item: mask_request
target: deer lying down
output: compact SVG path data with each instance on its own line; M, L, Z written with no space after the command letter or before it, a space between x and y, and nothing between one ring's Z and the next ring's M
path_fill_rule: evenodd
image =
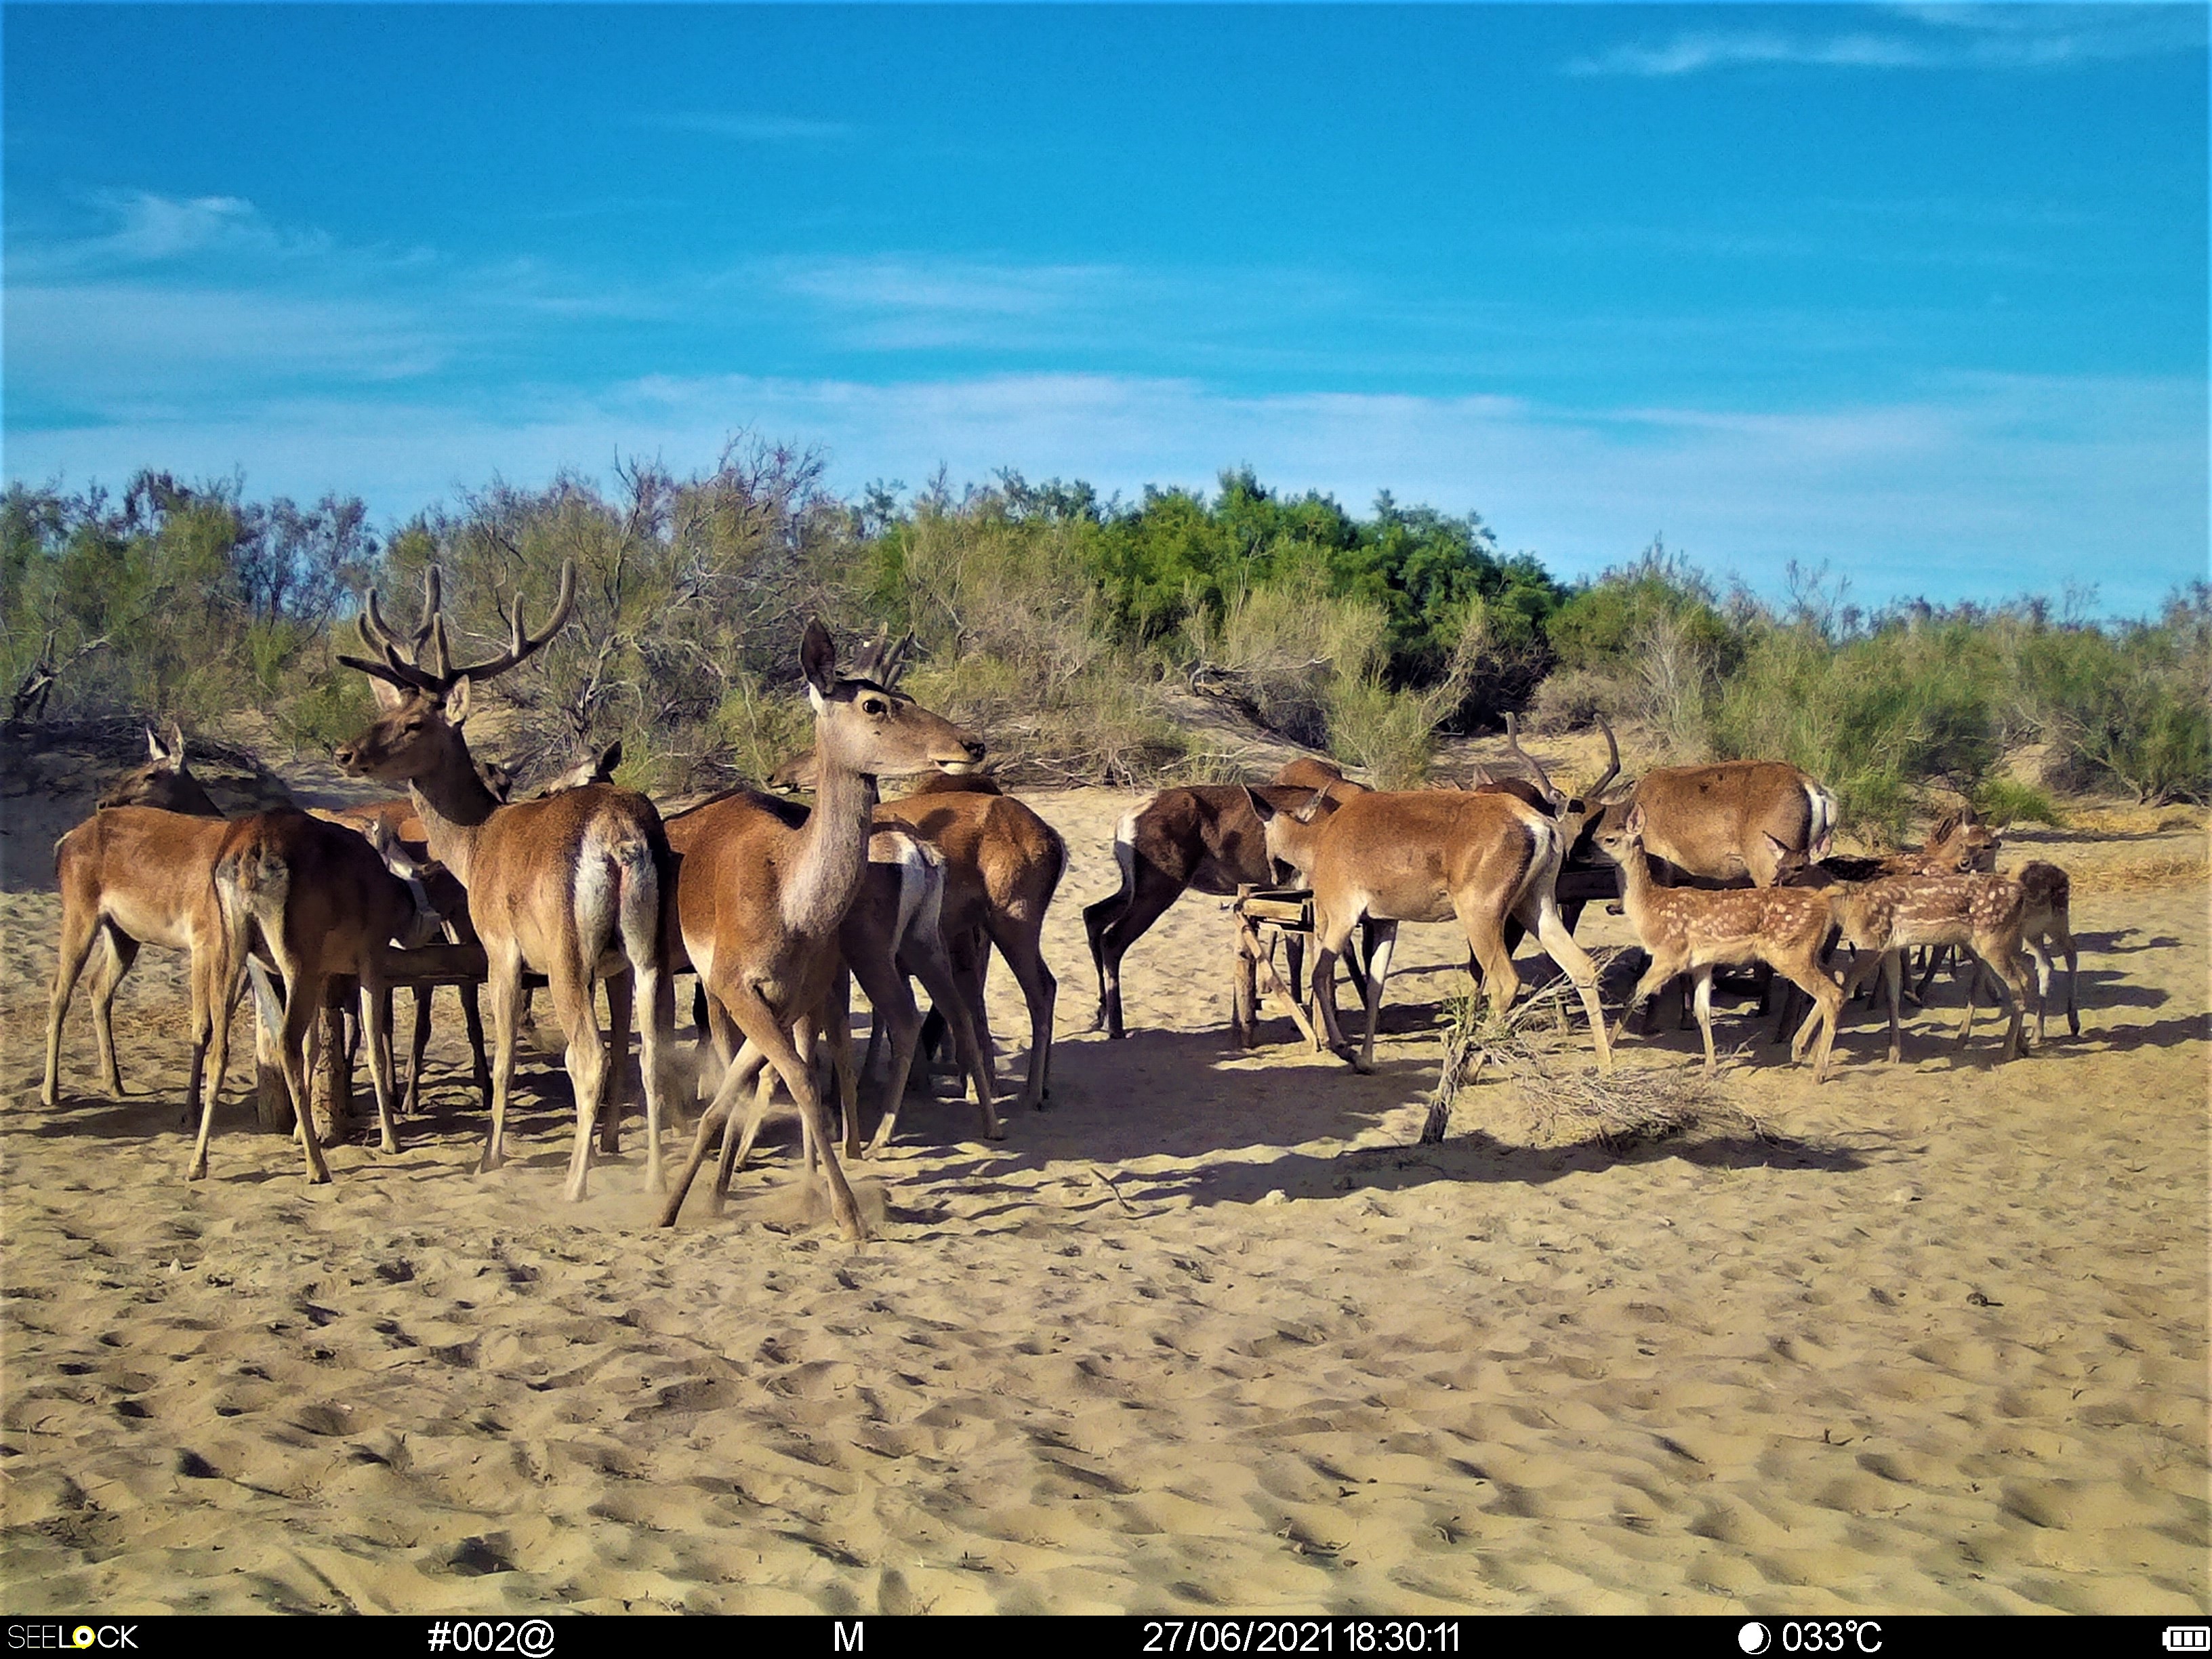
M1820 1032L1814 1056L1815 1082L1826 1080L1843 995L1820 961L1832 922L1827 896L1816 890L1785 885L1711 890L1656 886L1644 846L1645 814L1636 807L1620 822L1601 830L1597 844L1622 867L1625 914L1651 960L1622 1013L1615 1040L1625 1033L1631 1012L1668 980L1683 972L1693 976L1695 1008L1704 1041L1706 1077L1717 1071L1710 1007L1713 970L1721 966L1765 963L1805 991L1816 1005L1800 1026L1792 1045L1792 1061L1802 1059L1817 1021Z

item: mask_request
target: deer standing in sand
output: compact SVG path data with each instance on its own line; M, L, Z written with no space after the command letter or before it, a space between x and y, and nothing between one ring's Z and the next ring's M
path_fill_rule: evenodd
M339 659L369 675L383 715L335 757L347 773L407 783L432 853L466 888L472 921L485 949L494 1024L493 1120L480 1169L496 1170L502 1164L525 966L544 974L567 1042L567 1066L575 1093L576 1130L564 1195L573 1202L586 1197L595 1125L603 1151L617 1150L624 1053L634 1002L643 1005L639 1024L647 1113L647 1186L662 1186L660 1129L668 1094L665 1055L674 1022L666 943L663 937L664 883L671 860L658 811L643 796L606 785L589 785L538 800L501 805L477 775L462 732L477 684L515 667L542 648L564 626L574 602L574 566L564 562L555 610L544 630L526 631L521 596L514 598L509 648L489 659L457 668L452 665L434 568L426 577L424 622L410 642L385 623L372 589L358 627L375 658ZM592 987L602 975L608 980L613 1062L599 1031Z
M1368 792L1365 786L1346 779L1330 763L1303 757L1286 764L1268 785L1185 785L1159 791L1125 813L1116 826L1114 849L1121 879L1117 890L1085 908L1082 915L1098 983L1099 1005L1093 1025L1115 1040L1125 1036L1120 987L1121 966L1125 954L1187 890L1232 898L1240 885L1273 886L1277 878L1265 830L1251 804L1255 793L1277 812L1303 808L1319 792L1340 799ZM1292 976L1298 973L1297 945L1293 941Z
M2020 1054L2029 982L2021 941L2027 897L2019 882L1999 875L1972 872L1893 877L1832 888L1826 895L1843 940L1863 953L1844 988L1847 995L1877 971L1889 978L1889 1058L1893 1063L1902 1057L1899 1018L1902 952L1915 945L1947 945L1971 950L2010 993L2011 1018L2002 1058L2011 1060ZM1968 1005L1958 1040L1962 1048L1972 1030L1975 975L1970 975Z
M1484 988L1497 1015L1510 1006L1521 984L1503 933L1509 916L1532 931L1579 992L1601 1066L1612 1060L1593 964L1562 923L1554 885L1567 839L1553 819L1509 794L1448 792L1363 793L1339 804L1328 796L1312 796L1294 811L1283 811L1257 790L1249 792L1251 811L1265 827L1269 854L1306 871L1313 890L1316 947L1311 991L1334 1049L1363 1072L1371 1071L1377 1018L1399 922L1457 921L1484 971ZM1365 1041L1356 1056L1342 1036L1334 1006L1334 966L1363 919L1376 923L1367 974Z
M1626 915L1650 961L1622 1012L1615 1040L1625 1035L1631 1012L1668 981L1686 972L1693 980L1695 1011L1704 1038L1706 1077L1717 1070L1710 1006L1714 969L1762 962L1802 988L1816 1005L1797 1031L1792 1048L1792 1060L1801 1059L1817 1022L1820 1031L1814 1059L1815 1082L1826 1079L1843 994L1820 961L1832 927L1829 902L1823 892L1802 887L1763 885L1748 890L1662 888L1653 880L1645 844L1648 820L1641 808L1632 808L1623 819L1600 830L1595 843L1623 872Z
M840 961L839 929L865 878L880 775L973 767L983 758L984 744L872 677L896 678L896 659L873 659L852 675L839 674L835 645L818 620L808 625L799 658L816 718L817 803L801 829L739 795L723 804L719 830L692 842L683 857L676 895L683 946L701 977L712 1009L719 1007L781 1077L820 1154L835 1219L848 1239L860 1240L866 1232L836 1153L811 1065L815 1026ZM748 1079L732 1065L701 1121L689 1157L661 1212L659 1224L672 1226L717 1130L726 1126ZM729 1143L716 1176L715 1194L724 1192L736 1145Z
M187 1180L204 1176L213 1118L228 1056L228 1019L253 939L262 940L284 981L285 998L279 1053L312 1184L331 1178L307 1103L307 1043L332 977L345 975L358 981L360 1010L385 1152L398 1153L390 1036L391 1001L383 981L392 941L415 942L434 919L420 893L386 866L391 850L349 830L298 811L262 813L228 826L213 866L212 882L222 921L220 949L194 963L194 1070L210 1051L210 1077Z

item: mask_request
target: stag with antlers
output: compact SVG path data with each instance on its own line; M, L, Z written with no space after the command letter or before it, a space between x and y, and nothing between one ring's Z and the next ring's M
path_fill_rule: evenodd
M662 906L671 859L659 814L643 795L596 783L537 800L501 805L486 787L471 761L462 731L477 684L511 670L544 647L567 622L574 602L574 566L564 562L553 613L543 630L527 631L522 596L514 597L509 647L494 658L456 668L452 662L435 568L427 574L422 621L410 638L386 623L372 589L358 627L374 657L339 659L370 676L383 715L335 756L345 772L408 784L432 853L466 888L471 918L486 952L494 1026L492 1127L480 1168L495 1170L505 1159L505 1127L526 967L544 975L567 1043L566 1062L575 1095L576 1129L565 1194L572 1202L586 1196L595 1123L604 1152L617 1150L624 1050L634 1000L641 1003L641 1064L647 1103L647 1186L662 1187L660 1128L667 1099L665 1060L674 1019ZM608 979L612 1060L599 1028L592 988L599 977Z

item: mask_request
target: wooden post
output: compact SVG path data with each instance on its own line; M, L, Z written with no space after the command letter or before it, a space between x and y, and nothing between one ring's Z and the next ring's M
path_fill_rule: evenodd
M318 1131L325 1122L330 1126L324 1144L333 1145L343 1140L350 1125L354 1060L346 1042L343 1009L356 981L349 977L335 975L330 980L320 1018L323 1048L323 1063L308 1087L319 1096L320 1110L309 1120Z
M1256 1044L1257 1000L1256 963L1261 949L1259 925L1243 911L1243 902L1254 890L1252 884L1239 884L1236 912L1237 925L1232 994L1232 1027L1239 1046L1249 1050Z

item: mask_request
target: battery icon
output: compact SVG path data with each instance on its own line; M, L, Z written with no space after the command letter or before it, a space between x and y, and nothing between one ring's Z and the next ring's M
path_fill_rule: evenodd
M2212 1652L2212 1626L2199 1625L2168 1626L2163 1632L2163 1647L2169 1652L2194 1653Z

